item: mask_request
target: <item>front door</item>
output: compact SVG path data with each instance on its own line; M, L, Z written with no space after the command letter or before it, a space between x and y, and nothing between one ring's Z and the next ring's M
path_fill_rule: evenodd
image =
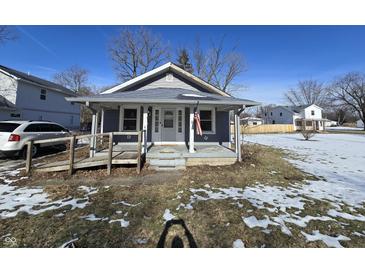
M162 129L161 127L162 133L162 141L176 141L176 128L175 109L163 109L162 112Z

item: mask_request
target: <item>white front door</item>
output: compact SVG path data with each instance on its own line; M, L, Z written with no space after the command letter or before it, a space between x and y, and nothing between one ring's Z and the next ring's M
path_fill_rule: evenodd
M161 128L162 134L162 141L176 141L176 110L174 109L162 109L162 124Z

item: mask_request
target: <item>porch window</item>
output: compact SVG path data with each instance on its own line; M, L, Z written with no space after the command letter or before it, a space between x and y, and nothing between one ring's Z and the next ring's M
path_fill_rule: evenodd
M126 131L136 131L137 129L137 109L135 108L126 108L124 109L123 122L123 130Z
M159 132L159 126L160 120L159 109L155 109L155 119L154 128L154 132L157 133Z
M306 125L307 127L312 126L312 121L306 121Z
M182 133L182 110L178 110L178 133Z
M201 126L203 133L213 133L215 132L214 123L215 118L215 114L214 110L200 110L200 114Z

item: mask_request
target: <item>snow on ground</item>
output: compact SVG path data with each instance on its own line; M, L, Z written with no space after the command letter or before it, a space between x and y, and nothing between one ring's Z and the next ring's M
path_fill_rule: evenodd
M334 247L339 248L343 247L340 243L339 241L347 241L351 240L351 239L345 236L341 235L334 237L322 234L317 230L315 230L312 235L304 232L301 232L306 238L308 242L312 241L316 241L320 240L324 242L328 247Z
M326 127L326 130L329 131L337 131L335 130L340 131L359 131L363 130L363 128L353 127L345 127L340 126L336 127Z
M344 198L354 199L355 204L365 200L365 135L337 134L318 134L308 141L304 141L300 134L264 134L260 135L245 135L244 141L252 142L284 149L294 152L300 159L287 159L292 163L304 171L323 178L330 183L327 187L331 187L332 193L340 195L344 192L356 197L346 197Z
M79 187L79 190L83 192L85 196L81 198L68 197L64 199L60 199L55 201L51 201L41 187L18 187L5 184L0 184L0 219L15 217L19 212L25 212L31 215L36 215L45 212L45 211L58 209L67 206L71 206L71 210L78 208L84 208L89 202L89 196L97 192L97 188L87 187Z
M172 214L171 213L169 209L166 209L163 215L163 219L166 221L169 221L175 218L176 217Z
M244 247L244 242L240 239L238 239L234 241L232 247L235 248L244 248L245 246Z
M264 233L271 233L270 226L279 226L282 232L288 235L292 235L291 231L287 226L288 222L304 229L311 220L328 221L339 221L335 218L340 218L350 220L365 221L365 216L356 213L356 208L363 208L365 201L365 136L339 134L335 135L316 135L313 141L303 141L299 134L268 134L266 135L255 135L245 136L246 141L253 142L285 149L295 153L295 159L287 159L292 163L304 171L322 178L318 181L308 181L300 183L293 183L287 187L265 185L259 182L254 186L243 188L230 187L226 188L215 188L207 185L203 188L196 189L190 188L190 199L188 203L180 203L176 210L185 209L193 209L195 203L199 201L230 199L237 207L242 208L242 201L247 200L254 208L267 210L270 214L258 219L254 216L250 216L249 211L241 218L249 228L260 227ZM325 200L330 203L333 208L329 210L326 215L309 216L311 215L302 216L305 204L314 202L314 200ZM351 240L341 234L335 237L321 234L317 231L313 231L313 235L302 233L308 241L322 240L327 245L333 247L341 247L339 240ZM347 206L352 214L342 212L342 206Z

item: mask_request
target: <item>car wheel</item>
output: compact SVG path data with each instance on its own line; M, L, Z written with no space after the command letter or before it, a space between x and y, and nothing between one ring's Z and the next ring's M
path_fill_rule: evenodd
M22 149L21 153L21 157L24 159L28 158L27 157L27 146L26 146ZM35 157L37 155L38 151L38 146L34 145L33 144L32 153L32 157Z

